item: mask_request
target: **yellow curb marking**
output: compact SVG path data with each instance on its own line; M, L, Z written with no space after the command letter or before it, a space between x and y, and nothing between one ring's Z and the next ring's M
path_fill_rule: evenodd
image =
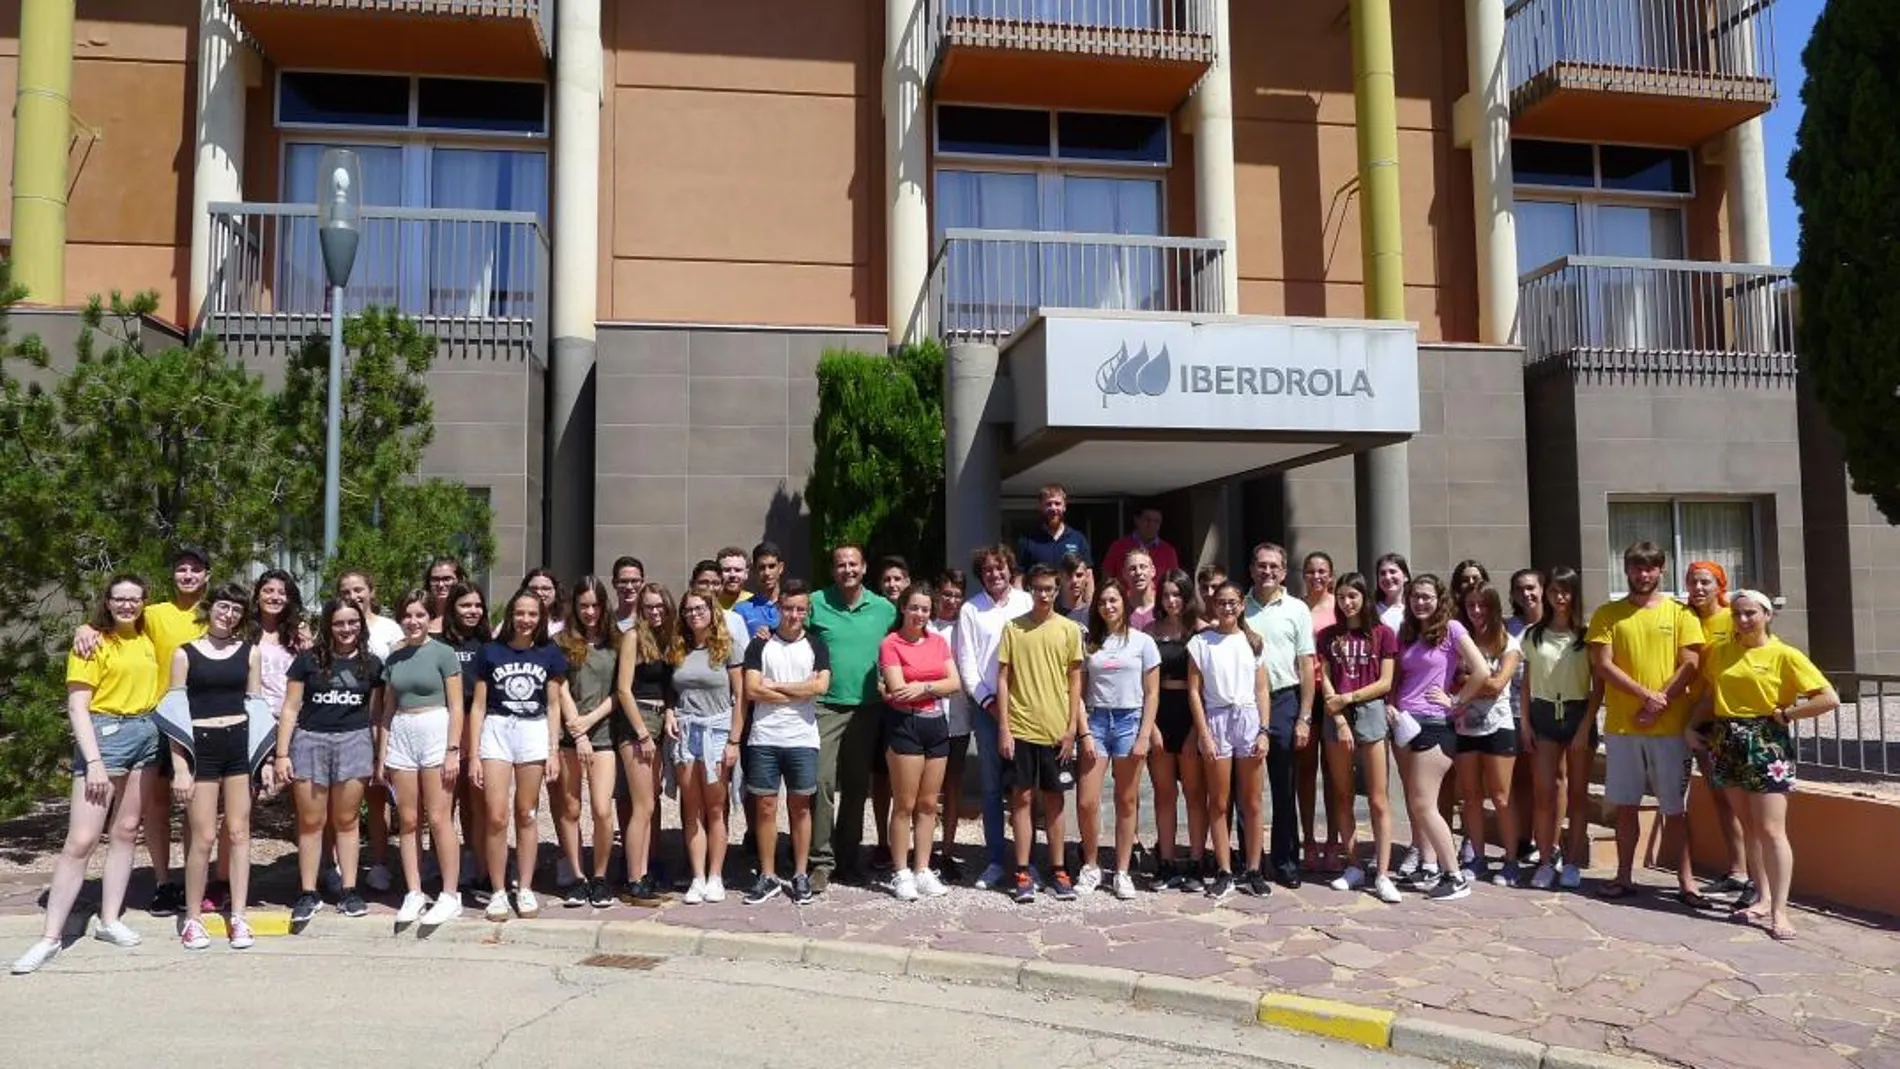
M286 912L268 911L270 912L246 913L246 919L256 937L289 935L291 930L290 915ZM206 914L202 918L207 934L214 938L224 938L229 935L224 916L216 914Z
M1376 1048L1389 1048L1394 1013L1342 1002L1294 995L1270 993L1262 996L1257 1016L1261 1023L1342 1040Z

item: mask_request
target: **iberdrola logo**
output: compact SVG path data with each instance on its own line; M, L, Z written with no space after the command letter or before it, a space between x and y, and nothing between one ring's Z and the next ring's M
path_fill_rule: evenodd
M1095 378L1096 384L1101 392L1103 408L1107 407L1109 397L1114 395L1158 397L1166 391L1171 377L1171 361L1166 345L1152 355L1144 343L1132 357L1124 343L1112 357L1099 366Z

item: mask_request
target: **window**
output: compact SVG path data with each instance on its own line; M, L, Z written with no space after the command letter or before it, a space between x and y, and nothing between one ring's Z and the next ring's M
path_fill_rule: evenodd
M1694 193L1692 168L1687 150L1520 139L1512 139L1512 160L1514 179L1516 185L1687 196Z
M936 111L936 143L938 155L968 155L1037 160L1067 160L1165 167L1170 162L1169 123L1164 116L1079 112L1053 112L1016 108L940 105Z
M456 131L484 134L544 136L548 130L546 85L536 82L300 71L286 71L279 74L277 123L287 127L327 126Z
M1647 539L1662 547L1668 555L1663 584L1665 592L1680 593L1684 569L1690 561L1707 560L1720 564L1728 574L1731 590L1760 583L1756 503L1746 498L1618 498L1608 503L1608 550L1609 590L1613 596L1628 592L1623 566L1623 553L1630 544Z

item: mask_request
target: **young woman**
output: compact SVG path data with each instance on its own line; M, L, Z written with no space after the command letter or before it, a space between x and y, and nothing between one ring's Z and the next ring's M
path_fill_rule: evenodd
M428 608L430 615L429 634L438 635L444 631L452 611L452 592L457 585L468 583L466 572L455 557L444 556L433 559L426 573L424 587L428 596Z
M961 817L961 788L976 712L966 692L961 691L945 700L949 750L945 768L940 810L941 846L930 867L951 883L961 882L963 873L955 855L956 834ZM938 574L934 587L934 609L930 629L949 643L954 657L956 652L955 630L964 599L966 580L961 569L949 568Z
M657 804L662 775L659 740L668 736L666 725L672 700L673 665L667 656L678 640L673 598L662 583L645 583L636 599L636 625L621 635L616 656L615 692L622 715L614 720L619 764L625 775L631 804L622 845L629 879L621 898L631 904L655 904L658 891L648 874L652 850L657 841Z
M1530 822L1525 818L1534 811L1533 789L1536 739L1521 729L1518 733L1518 757L1513 769L1510 805L1520 818L1516 821L1519 839L1516 848L1519 866L1536 865L1542 860L1535 847ZM1522 642L1524 633L1542 618L1545 577L1542 572L1531 568L1520 568L1511 575L1509 587L1511 614L1506 621L1507 631ZM1519 696L1520 706L1525 690L1526 665L1521 659L1513 691Z
M1555 881L1565 889L1575 889L1582 883L1578 861L1587 855L1587 821L1590 769L1596 750L1596 719L1602 696L1601 684L1590 671L1580 577L1573 568L1554 567L1542 587L1542 611L1522 637L1525 678L1520 697L1520 733L1534 740L1533 835L1540 862L1531 879L1533 889L1548 890ZM1569 814L1570 824L1559 862L1558 843L1560 777L1568 796L1561 808Z
M727 845L727 785L738 756L743 728L743 650L727 630L719 606L712 598L690 590L681 597L678 608L679 630L670 653L671 681L677 704L666 712L665 732L674 747L673 762L679 786L682 827L692 880L684 899L687 905L725 900L722 872Z
M616 670L615 632L608 617L608 594L604 581L588 575L573 589L568 615L570 625L556 640L567 659L568 681L564 704L564 728L559 746L563 772L560 782L561 807L556 812L561 849L571 870L583 873L580 836L583 781L592 818L593 857L590 877L576 880L568 889L564 906L608 908L615 900L607 878L614 836L616 765L614 730Z
M59 954L71 910L85 882L87 866L111 816L112 825L103 877L96 939L126 948L138 946L141 937L121 920L145 799L160 751L161 737L151 715L164 679L143 616L147 587L143 579L121 573L107 583L89 623L103 638L90 659L69 654L67 669L67 713L74 741L68 834L54 868L41 939L11 964L14 975L33 973Z
M1387 796L1387 738L1389 731L1384 702L1396 674L1397 636L1374 616L1368 582L1356 571L1340 577L1334 587L1335 615L1316 639L1319 691L1325 716L1321 733L1328 770L1328 813L1338 815L1344 868L1331 885L1334 890L1355 890L1370 883L1376 896L1390 905L1401 899L1386 870L1390 860L1391 832ZM1356 825L1353 799L1355 758L1364 781L1374 845L1371 863L1363 868L1356 862Z
M275 773L279 781L292 783L298 829L299 894L291 913L292 924L305 924L323 907L316 888L326 832L333 836L340 875L339 912L352 918L366 915L367 907L356 888L359 843L358 822L367 784L376 768L372 721L382 683L383 663L367 651L365 613L355 602L332 600L324 604L314 646L299 655L289 668L285 700L279 720Z
M1127 602L1129 624L1134 630L1144 632L1154 620L1158 609L1156 583L1159 576L1153 559L1147 549L1137 546L1125 552L1118 578L1121 583Z
M484 914L492 921L505 921L509 915L506 872L511 808L516 835L516 873L515 912L525 919L537 916L541 906L531 887L538 850L537 804L544 781L558 782L561 767L553 757L566 688L567 660L549 640L543 602L525 587L509 597L498 638L483 645L474 664L475 680L470 730L478 739L478 762L470 771L484 794L486 818L485 860L492 892Z
M1263 640L1242 621L1243 590L1228 581L1217 588L1212 599L1213 625L1188 641L1190 710L1206 773L1208 826L1212 835L1217 874L1205 893L1218 901L1229 897L1235 889L1228 818L1229 805L1237 793L1242 832L1241 855L1249 860L1260 857L1261 815L1264 763L1269 734L1267 722L1270 695L1267 671L1261 656ZM1252 894L1270 894L1270 885L1262 872L1250 869L1240 876Z
M1697 615L1704 633L1707 649L1734 638L1735 627L1730 606L1729 578L1724 567L1715 561L1691 561L1686 569L1684 586L1688 605ZM1723 837L1729 866L1724 878L1708 887L1710 893L1732 893L1738 895L1737 908L1747 909L1759 902L1759 890L1746 875L1746 838L1740 814L1729 803L1727 792L1718 790L1709 792L1717 822ZM1696 752L1695 759L1705 779L1714 772L1706 749ZM1693 708L1702 685L1699 676L1689 687L1689 706ZM1715 724L1705 721L1705 736Z
M261 693L261 660L254 645L240 637L249 595L241 586L226 583L208 597L206 636L182 646L173 655L168 678L185 692L191 720L191 751L173 742L174 768L173 792L187 805L188 833L185 870L186 914L179 938L187 950L202 950L211 943L202 920L212 856L219 837L219 804L222 799L231 895L231 915L228 931L232 949L248 949L255 941L244 915L250 871L251 760L250 719L245 709L246 696Z
M1456 734L1449 720L1454 711L1470 703L1489 678L1487 662L1461 623L1452 618L1454 605L1441 579L1428 573L1406 583L1406 616L1398 633L1399 649L1388 717L1399 734L1414 726L1416 730L1399 750L1399 766L1409 817L1422 862L1410 885L1441 901L1468 897L1473 881L1455 865L1456 854L1450 828L1438 806L1439 793L1456 751ZM1465 684L1453 693L1453 678L1462 667L1466 674Z
M1481 562L1474 559L1467 559L1458 563L1452 573L1451 588L1456 604L1462 606L1465 594L1476 586L1490 583L1488 571Z
M949 747L945 700L960 693L961 688L950 643L929 626L935 611L935 597L929 585L916 582L900 593L897 627L880 642L878 664L886 708L887 761L893 797L888 834L896 870L891 884L894 897L908 901L944 895L948 890L929 866L939 797L942 792Z
M1377 592L1375 609L1380 621L1397 634L1406 616L1406 589L1411 580L1408 562L1404 556L1396 553L1387 553L1376 560L1374 574Z
M562 585L552 571L544 567L536 567L525 574L522 584L523 588L535 594L542 604L548 620L548 633L551 639L562 631L566 624Z
M1737 590L1729 601L1736 634L1733 640L1712 645L1704 651L1701 675L1707 685L1683 734L1690 747L1712 753L1712 785L1728 794L1731 807L1741 815L1747 837L1749 874L1763 897L1758 905L1736 909L1736 921L1767 921L1773 939L1788 941L1797 935L1788 915L1793 856L1786 829L1787 797L1795 782L1795 749L1790 726L1793 721L1826 715L1840 706L1836 690L1804 654L1773 636L1769 625L1775 610L1768 597L1754 590ZM1712 717L1716 726L1706 741L1698 726Z
M1518 815L1509 803L1512 775L1518 751L1515 686L1521 655L1520 641L1505 628L1502 600L1495 588L1486 582L1467 588L1458 618L1485 660L1485 678L1470 702L1459 709L1456 720L1457 745L1456 768L1467 847L1472 855L1467 870L1481 878L1488 869L1484 804L1488 798L1496 815L1503 865L1492 881L1499 886L1516 886L1520 875L1515 852L1518 836Z
M452 817L452 801L460 771L465 712L462 665L454 648L430 635L432 592L418 589L410 591L397 602L397 617L405 640L385 661L385 683L380 718L379 777L393 784L397 800L399 857L407 890L396 916L396 923L435 926L460 916L460 850ZM432 906L422 889L420 827L426 816L442 881L442 892Z
M448 594L449 608L440 639L454 652L461 672L462 732L454 741L458 746L459 768L457 800L460 810L463 847L459 863L459 885L462 890L481 890L487 879L484 844L486 840L486 800L473 769L479 762L479 736L473 733L472 708L476 682L475 667L482 648L492 638L485 596L478 586L458 582Z
M259 652L262 692L274 716L280 716L286 689L288 670L295 657L310 645L312 637L304 618L304 607L296 581L285 571L273 569L263 573L253 587L246 615L245 637Z
M1157 707L1148 767L1153 786L1157 835L1155 889L1167 888L1196 893L1202 892L1208 807L1200 746L1194 736L1195 722L1190 699L1189 640L1202 629L1193 582L1184 570L1176 569L1163 576L1157 584L1158 615L1147 631L1156 644L1159 661ZM1176 860L1177 800L1185 803L1190 855L1184 864Z
M1304 841L1303 864L1307 869L1321 873L1343 873L1348 859L1350 841L1342 836L1344 821L1333 810L1330 801L1334 793L1330 781L1330 765L1327 769L1327 842L1322 846L1315 839L1316 814L1323 745L1311 745L1295 750L1295 795ZM1307 553L1302 562L1303 597L1312 619L1315 637L1335 620L1335 565L1330 555L1321 550ZM1317 725L1326 721L1321 689L1316 685L1313 694L1312 722Z
M1136 890L1130 871L1138 815L1140 772L1150 750L1160 692L1160 652L1153 638L1132 626L1125 597L1119 584L1109 583L1097 590L1091 608L1084 666L1088 732L1080 738L1076 804L1083 863L1075 887L1080 894L1095 890L1105 877L1098 866L1101 793L1111 763L1114 771L1115 857L1109 880L1113 894L1121 900L1133 899ZM1130 551L1129 556L1147 555L1139 549Z

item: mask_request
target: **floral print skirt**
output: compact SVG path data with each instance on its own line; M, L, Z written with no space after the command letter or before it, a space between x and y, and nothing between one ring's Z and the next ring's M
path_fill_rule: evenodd
M1784 793L1792 790L1796 779L1794 746L1789 728L1771 717L1723 719L1716 722L1711 741L1712 762L1711 777L1713 785L1719 788L1738 788L1753 793Z

